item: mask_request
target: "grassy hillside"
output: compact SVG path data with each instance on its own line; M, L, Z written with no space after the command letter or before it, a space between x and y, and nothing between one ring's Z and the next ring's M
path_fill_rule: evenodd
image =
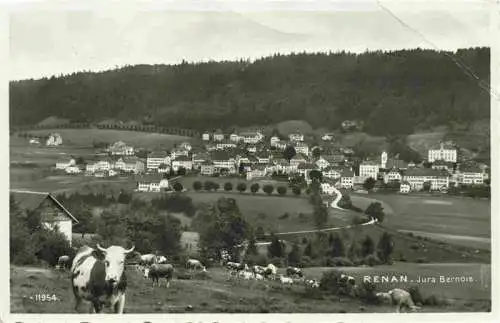
M489 84L489 60L490 52L488 48L472 48L447 53L421 49L386 52L310 54L301 53L266 57L251 63L246 61L228 62L184 63L177 65L139 65L98 73L85 72L47 79L10 82L10 122L14 125L33 125L47 118L68 119L72 122L99 122L108 118L125 122L132 121L163 126L202 130L235 126L268 125L288 120L304 120L315 128L337 128L344 119L357 119L363 121L367 132L375 135L408 134L419 128L453 124L468 124L476 120L489 118L489 94L481 90L450 58L460 59L484 81Z
M128 287L125 313L182 313L190 311L197 313L325 313L395 312L392 305L366 305L355 299L331 296L323 293L308 293L302 284L289 287L282 287L279 282L269 281L264 282L227 280L227 271L217 268L209 268L208 279L178 280L176 274L169 290L164 287L151 288L151 282L146 280L136 271L132 267L128 268ZM11 313L74 313L74 300L71 289L68 274L55 271L51 269L19 267L11 266L10 274L11 298ZM422 312L469 312L490 310L492 304L488 299L488 289L480 284L482 276L489 277L489 268L482 269L483 274L479 276L479 267L456 264L452 267L425 268L404 266L398 267L369 269L359 272L349 272L359 278L360 274L402 272L413 278L419 274L450 274L460 272L474 277L480 282L465 286L450 284L437 291L430 285L420 285L424 298L436 293L447 298L446 305L438 306L424 306ZM42 293L54 294L59 300L51 302L38 302L29 298ZM304 272L309 277L320 277L325 268L310 268ZM386 290L389 286L379 285L377 290ZM193 310L187 310L190 304ZM183 270L177 267L178 273Z

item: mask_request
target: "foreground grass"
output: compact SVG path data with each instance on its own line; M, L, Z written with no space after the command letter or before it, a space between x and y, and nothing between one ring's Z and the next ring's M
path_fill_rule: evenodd
M264 281L266 282L227 280L226 271L213 267L209 271L209 279L203 280L198 279L186 280L174 279L169 290L164 287L154 288L134 268L127 269L129 283L125 313L185 313L190 304L194 313L340 313L371 312L394 312L394 307L387 305L366 305L356 299L336 297L322 293L309 293L301 284L290 287L283 287L277 282ZM69 280L68 273L55 272L54 270L11 266L11 313L74 313L74 301ZM490 302L472 293L466 300L460 299L450 302L445 306L435 307L425 306L423 312L486 311ZM59 300L54 302L37 302L29 298L40 293L55 294ZM319 274L324 270L320 268L307 270L307 275Z

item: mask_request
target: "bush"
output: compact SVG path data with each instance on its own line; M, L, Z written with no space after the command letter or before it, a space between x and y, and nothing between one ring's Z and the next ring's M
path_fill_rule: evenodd
M193 184L193 189L196 191L200 191L203 187L203 186L202 182L198 181L195 181Z
M363 282L359 287L357 291L357 295L356 296L362 300L364 302L370 304L377 304L381 301L376 296L376 288L374 283L368 282Z
M314 261L308 256L302 256L300 260L299 267L303 268L307 267L311 267L315 265Z
M227 191L232 191L233 187L233 184L230 182L228 182L224 184L224 190Z
M255 183L251 185L250 188L251 192L254 194L258 192L260 188L260 185L257 183Z
M334 294L338 294L341 289L343 288L343 284L341 283L340 278L342 273L339 271L334 270L330 270L323 273L321 278L320 281L320 289Z
M174 182L173 189L177 192L179 192L183 190L183 187L181 183L177 182L175 184Z
M295 194L297 196L301 194L301 188L297 186L294 186L292 189L293 194Z
M283 186L279 186L277 189L277 192L281 195L283 196L284 195L287 193L287 188Z
M376 255L372 254L367 256L363 259L363 264L373 267L374 266L380 264L380 260L379 259Z
M247 188L247 185L244 183L238 183L237 186L237 190L241 193L245 192Z
M327 258L327 266L340 267L349 267L354 266L354 264L350 259L343 257L335 257L333 258Z
M274 186L269 184L268 185L264 185L263 190L266 194L270 195L272 194L274 190Z

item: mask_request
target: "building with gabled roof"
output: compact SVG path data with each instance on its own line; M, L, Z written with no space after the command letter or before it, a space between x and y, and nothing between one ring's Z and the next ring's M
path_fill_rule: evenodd
M449 187L450 174L446 171L442 170L438 170L426 168L414 168L407 170L403 176L403 181L407 181L411 186L411 190L418 191L423 189L424 183L429 182L431 186L431 190L441 190Z
M21 190L10 190L11 195L18 204L21 210L28 212L37 212L40 214L42 223L46 228L53 230L56 228L65 236L71 245L72 241L72 226L80 222L74 217L70 211L63 206L61 202L56 199L51 193Z

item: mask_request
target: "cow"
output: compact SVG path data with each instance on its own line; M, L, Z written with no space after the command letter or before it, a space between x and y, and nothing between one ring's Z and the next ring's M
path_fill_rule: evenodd
M340 278L340 282L342 283L344 290L345 288L345 293L348 295L354 296L356 295L357 287L355 278L351 276L343 274L341 274Z
M226 268L229 270L233 271L237 271L238 272L244 270L249 271L249 268L247 264L232 262L227 262L226 264Z
M152 254L143 254L145 255L141 255L140 258L139 264L144 266L148 266L151 265L157 261L157 259L156 255Z
M69 269L71 264L70 259L71 258L67 255L63 255L58 258L57 266L56 264L56 269L61 270Z
M150 278L153 282L153 287L155 286L155 282L158 287L160 287L160 278L165 278L167 282L165 287L169 288L170 282L172 280L173 276L174 269L172 265L170 264L154 264L150 266L151 267L145 269L144 274L146 278Z
M421 309L421 307L415 306L410 293L406 291L401 289L396 288L391 290L387 293L390 296L393 306L395 303L396 307L396 313L400 313L401 309L406 308L413 312L415 312Z
M202 270L200 271L205 272L207 271L205 266L199 260L195 259L188 259L186 263L186 268L192 270Z
M320 283L315 279L311 279L313 280L306 280L305 283L307 288L318 288L320 287Z
M300 268L292 267L287 267L286 271L286 275L289 277L296 277L303 278L304 276L302 271Z
M77 312L83 300L91 302L91 312L101 313L103 306L109 306L115 313L122 314L124 309L127 281L125 273L125 259L127 255L134 250L134 246L129 249L126 249L120 246L112 246L104 248L97 244L97 250L87 246L83 246L77 253L73 261L71 269L71 282L73 291L75 298L75 309ZM102 255L98 257L98 250Z
M262 275L258 273L254 273L254 279L257 280L263 281L262 280L264 279L263 275Z
M265 271L266 268L261 266L255 265L251 267L252 272L255 272L253 273L263 275Z
M271 277L273 280L276 279L277 272L277 268L276 266L272 264L268 264L268 265L265 269L264 273L263 273L266 278Z
M167 262L167 258L164 256L157 256L156 259L156 263L161 264L166 264Z
M295 282L294 281L293 279L289 277L285 277L282 275L279 276L281 284L285 285L286 284L291 285Z
M255 274L250 271L243 270L238 273L239 277L244 279L245 280L249 280L253 278Z

